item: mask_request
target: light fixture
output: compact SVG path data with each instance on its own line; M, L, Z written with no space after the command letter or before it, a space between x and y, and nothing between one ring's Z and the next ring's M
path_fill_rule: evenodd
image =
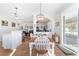
M40 2L40 14L39 14L36 16L37 20L44 20L45 17L44 16L42 13L42 4Z
M18 7L14 7L15 11L14 16L16 21L18 18L18 14L17 13Z

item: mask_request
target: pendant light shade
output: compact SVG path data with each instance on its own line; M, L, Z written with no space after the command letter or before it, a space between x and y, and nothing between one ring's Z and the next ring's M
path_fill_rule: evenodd
M18 7L14 7L15 11L14 16L16 21L18 18L18 14L17 13Z
M36 16L37 20L44 20L44 15L42 13L42 4L40 2L40 14L39 14Z

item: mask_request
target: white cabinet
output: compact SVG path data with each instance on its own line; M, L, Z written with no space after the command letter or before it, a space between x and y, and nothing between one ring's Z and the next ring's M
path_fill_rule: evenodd
M20 45L22 42L22 31L12 31L12 47L13 49Z
M10 31L6 33L5 33L2 35L3 39L2 40L2 44L3 48L8 49L14 49L18 47L22 42L22 31Z
M10 33L4 33L3 36L2 40L2 44L3 48L8 49L10 49L12 44L11 45L12 41L11 43L11 37L10 39L11 35Z

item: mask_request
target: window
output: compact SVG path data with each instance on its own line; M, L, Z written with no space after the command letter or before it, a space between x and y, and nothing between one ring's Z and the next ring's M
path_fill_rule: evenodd
M78 20L77 22L77 17L71 17L73 18L65 19L64 20L64 37L63 42L64 40L64 45L65 45L73 50L77 52L78 50L78 41L77 43L78 32L77 28L78 28L77 24Z

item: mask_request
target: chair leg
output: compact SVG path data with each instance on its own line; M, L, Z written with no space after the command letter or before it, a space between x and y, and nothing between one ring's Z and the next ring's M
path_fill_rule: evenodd
M38 57L38 52L37 55Z
M29 47L30 49L30 56L32 56L32 47L31 43Z
M31 46L30 48L30 57L32 53L32 51Z

